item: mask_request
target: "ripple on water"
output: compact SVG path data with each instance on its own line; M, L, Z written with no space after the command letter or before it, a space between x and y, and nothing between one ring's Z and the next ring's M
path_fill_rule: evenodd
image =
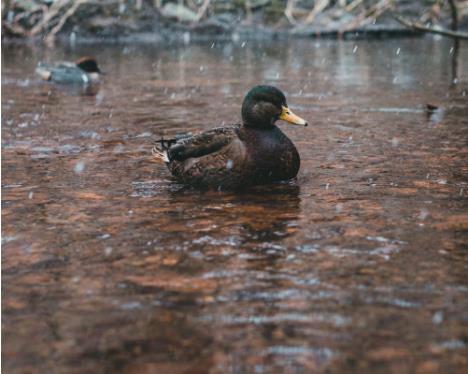
M193 241L194 244L206 244L215 246L226 245L234 247L240 245L240 240L239 238L235 236L231 236L224 238L220 239L216 239L211 236L207 235L201 237L194 240Z
M183 185L175 183L169 180L157 179L158 180L142 181L134 181L131 183L134 191L129 195L132 197L152 197L168 192L166 191L175 192L185 188Z
M237 316L235 315L223 315L219 316L207 315L201 317L200 319L205 322L213 322L231 325L243 325L247 324L260 325L274 323L292 322L301 323L321 323L330 324L337 327L343 327L348 325L351 323L352 319L336 313L309 313L305 314L299 313L285 313L283 314L278 314L270 316L264 315Z
M271 346L266 349L261 353L264 355L280 355L284 356L311 355L319 362L326 361L330 360L334 355L334 352L328 348L316 348L300 346Z

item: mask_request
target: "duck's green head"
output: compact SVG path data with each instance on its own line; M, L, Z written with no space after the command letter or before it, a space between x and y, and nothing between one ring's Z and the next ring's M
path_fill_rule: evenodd
M259 85L250 90L245 97L242 106L242 118L243 122L246 126L258 128L268 128L274 126L275 122L280 119L292 124L308 126L308 124L305 120L294 114L288 107L284 94L278 89L276 87L264 85Z

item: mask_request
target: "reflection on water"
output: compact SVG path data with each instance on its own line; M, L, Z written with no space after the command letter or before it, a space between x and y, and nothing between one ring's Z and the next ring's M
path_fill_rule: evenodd
M33 46L4 46L2 80L2 261L3 363L8 372L51 371L109 372L243 372L383 371L434 372L457 372L468 366L467 327L468 287L466 245L468 227L466 166L468 51L462 43L458 50L457 81L454 85L451 43L435 39L407 39L387 41L292 41L288 44L208 42L181 47L113 46L78 46L74 49L43 50ZM262 82L277 85L285 91L290 105L313 125L305 129L280 125L296 144L302 157L301 171L296 181L254 188L240 194L194 190L173 182L164 166L152 162L150 154L153 139L239 121L242 97L251 86ZM38 60L70 59L93 53L108 73L102 85L88 89L59 87L38 81L32 74ZM427 113L427 104L435 105L438 109Z

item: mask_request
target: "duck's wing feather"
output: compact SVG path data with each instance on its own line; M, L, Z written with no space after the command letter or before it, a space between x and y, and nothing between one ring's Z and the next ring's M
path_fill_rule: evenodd
M223 127L217 128L189 137L180 139L166 151L170 161L183 161L189 158L198 158L218 151L230 143L233 139L237 138L238 126L232 126L228 127Z

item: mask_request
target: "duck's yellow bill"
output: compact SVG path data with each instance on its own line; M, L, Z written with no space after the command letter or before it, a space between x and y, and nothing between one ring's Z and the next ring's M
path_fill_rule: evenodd
M288 107L282 106L282 112L279 117L280 119L292 124L299 125L307 126L308 124L305 120L293 113Z

